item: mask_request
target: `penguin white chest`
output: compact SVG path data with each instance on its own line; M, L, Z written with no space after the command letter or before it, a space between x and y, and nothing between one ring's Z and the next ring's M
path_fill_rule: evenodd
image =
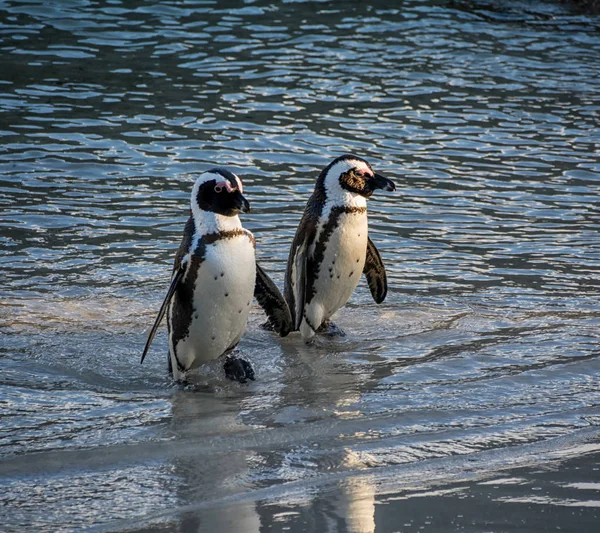
M338 222L325 245L323 256L316 282L316 303L322 307L324 320L329 318L348 301L359 281L365 264L368 233L368 222L366 212L351 212L340 215Z
M206 246L205 256L197 272L193 290L192 309L187 336L178 341L174 347L178 361L187 370L217 358L230 348L238 343L245 330L255 287L256 270L254 246L246 234L231 238L222 239Z

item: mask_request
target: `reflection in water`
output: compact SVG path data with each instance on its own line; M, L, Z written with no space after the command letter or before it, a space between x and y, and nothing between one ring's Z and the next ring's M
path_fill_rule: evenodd
M173 473L178 476L179 500L182 505L220 499L244 490L248 483L248 477L254 454L251 450L222 449L217 446L210 450L179 457L173 464ZM178 440L200 439L206 435L235 435L247 428L239 422L235 411L227 407L226 403L211 392L202 394L180 391L172 397L172 410L171 431L176 444ZM183 532L199 532L242 531L250 533L258 533L260 529L260 520L253 501L236 505L235 512L230 512L227 507L217 506L204 509L199 513L183 515L177 530Z
M598 119L600 47L597 18L556 2L454 1L409 0L395 6L380 3L262 2L39 2L5 1L0 7L0 203L1 296L0 317L1 486L4 530L91 531L450 531L547 531L549 521L565 530L592 531L597 520L599 361ZM187 195L196 172L224 165L243 177L253 210L242 221L257 237L257 257L281 287L291 239L320 168L345 151L364 157L397 183L398 195L374 198L369 205L370 232L386 263L391 291L383 305L374 306L364 281L335 320L349 335L306 347L296 333L282 340L259 328L264 316L254 307L239 349L256 369L258 380L244 387L226 382L217 367L208 366L190 391L171 384L165 371L166 335L160 330L153 355L140 367L141 349L162 295L187 212Z
M365 480L354 480L350 479L347 484L342 489L342 495L337 506L337 515L341 517L346 517L346 523L347 531L354 533L373 533L375 530L375 488L372 483Z
M172 398L172 416L169 430L174 447L179 442L191 443L213 437L215 441L207 446L198 446L195 451L179 454L173 464L172 473L177 479L179 506L172 511L182 516L177 522L178 530L184 532L242 531L251 533L261 531L262 521L254 499L244 501L244 496L267 485L269 471L275 471L286 478L301 481L307 474L301 470L311 470L311 461L318 460L318 454L311 459L304 446L290 434L277 434L278 449L267 448L255 429L241 422L235 400L217 395L212 391L204 392L178 391ZM324 504L318 493L302 498L302 506L308 509L312 531L345 531L364 533L374 532L375 486L368 478L350 478L342 482L331 502ZM328 453L319 460L330 462L328 469L336 471L361 471L368 467L360 455L349 449L339 449L334 456ZM338 398L314 395L314 403L306 408L311 411L326 409L328 405L353 405L360 398L352 393L348 398L343 393L344 387L336 387ZM281 404L285 389L269 397L269 404ZM298 377L292 372L281 381L291 387ZM312 368L318 365L321 372L327 368L326 359L313 362ZM310 364L310 356L300 343L304 364ZM338 414L334 411L329 424L335 425ZM316 393L317 388L305 391L308 397Z

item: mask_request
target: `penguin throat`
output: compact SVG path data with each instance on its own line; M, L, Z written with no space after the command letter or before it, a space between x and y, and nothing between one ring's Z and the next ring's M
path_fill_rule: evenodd
M339 186L326 189L325 194L326 198L325 205L326 208L339 207L362 208L366 208L367 202L365 197L355 192L344 189Z
M217 233L236 230L242 228L241 222L238 216L225 216L213 212L201 210L197 205L192 205L192 214L194 221L196 232L198 234Z

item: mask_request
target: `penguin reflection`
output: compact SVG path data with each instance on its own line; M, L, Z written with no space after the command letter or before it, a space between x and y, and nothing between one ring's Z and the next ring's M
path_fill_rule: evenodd
M372 386L371 375L352 372L352 363L332 354L331 346L347 345L356 342L347 337L342 342L325 340L308 347L291 339L280 344L283 351L278 357L287 364L279 365L249 390L245 387L226 387L219 393L214 390L177 390L172 397L172 416L169 431L173 437L172 477L167 490L175 485L179 509L174 510L172 530L188 533L236 533L240 531L254 533L281 529L283 517L289 516L291 521L285 524L291 533L303 531L373 533L375 517L375 487L369 478L351 475L356 471L364 471L366 466L361 454L342 446L334 446L324 457L322 448L310 446L313 417L332 427L331 436L336 440L355 429L362 431L348 416L359 404L362 394ZM305 489L295 487L291 494L286 489L295 478L289 474L289 465L305 461L321 465L318 470L326 476L329 467L349 473L337 487L312 485L308 476ZM258 333L259 342L271 342L271 336ZM259 488L268 488L268 497ZM344 424L337 430L337 420ZM266 484L269 479L278 481Z
M275 497L264 504L257 500L257 509L262 525L262 531L284 530L292 532L315 531L326 533L373 533L375 529L375 512L376 490L372 480L365 476L354 476L353 472L363 472L368 468L362 455L341 444L348 437L352 440L353 431L364 433L364 419L354 424L355 412L359 410L362 395L374 385L371 374L356 373L356 366L331 350L356 344L348 337L341 342L323 339L309 346L289 340L282 343L286 364L282 366L281 387L269 410L254 414L254 422L283 434L289 433L289 440L262 462L265 463L277 456L279 464L271 467L286 477L291 465L311 465L310 472L320 472L316 479L326 480L329 472L348 472L342 481L334 486L326 482L322 485L311 485L311 474L298 471L298 475L305 478L305 489L280 498ZM329 438L336 443L328 447ZM320 427L328 434L322 436Z
M176 511L173 525L169 530L184 533L260 533L261 523L254 501L246 500L222 503L229 498L247 491L253 463L256 463L256 452L242 444L251 429L239 420L240 405L238 399L230 397L220 397L213 391L203 391L177 390L172 398L172 416L170 430L177 444L172 468L179 504L184 511ZM164 490L174 490L172 485Z

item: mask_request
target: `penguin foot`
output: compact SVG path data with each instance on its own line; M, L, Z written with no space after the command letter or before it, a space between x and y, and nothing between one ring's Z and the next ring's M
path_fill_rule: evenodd
M248 379L255 380L255 373L249 362L243 359L234 357L227 357L224 364L225 375L228 379L242 383L246 383Z
M274 323L273 323L269 320L267 320L267 321L259 326L262 329L268 331L272 331L270 332L276 331L276 328Z
M277 333L281 337L286 337L289 333L293 331L292 327L291 322L287 322L277 323L270 319L263 323L259 325L260 328L266 331Z
M346 333L340 328L336 324L329 320L325 320L317 330L318 333L322 333L330 337L345 337Z

